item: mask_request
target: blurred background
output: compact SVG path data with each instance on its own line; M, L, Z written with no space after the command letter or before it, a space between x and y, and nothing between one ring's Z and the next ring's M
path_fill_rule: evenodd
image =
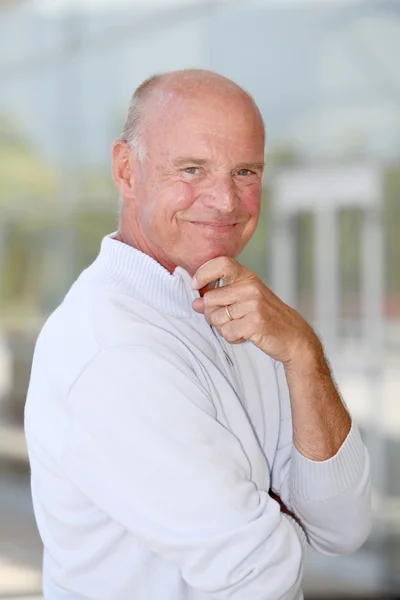
M311 553L307 563L304 588L306 598L400 598L400 66L400 0L141 0L0 0L0 598L40 598L41 546L34 523L29 486L29 471L22 428L24 404L34 343L40 327L76 277L96 256L101 238L117 228L117 197L111 182L109 165L110 145L120 131L134 87L154 72L189 67L210 68L234 79L256 97L268 127L268 153L261 220L257 232L240 259L315 325L325 344L341 391L361 428L372 457L374 484L374 528L368 543L352 557L328 558Z

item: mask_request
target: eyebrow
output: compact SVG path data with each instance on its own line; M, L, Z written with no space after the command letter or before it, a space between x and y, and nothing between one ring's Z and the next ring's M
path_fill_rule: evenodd
M240 169L259 170L263 170L265 166L265 162L256 162L254 163L241 163L234 169L236 170Z
M187 157L179 157L173 161L175 166L183 166L189 164L203 166L209 164L209 159L198 158L189 156ZM240 163L234 167L233 171L242 169L257 170L263 170L265 166L265 162L251 162L249 163Z
M196 165L204 166L204 165L208 164L209 161L207 159L197 158L189 156L185 157L184 155L183 157L179 157L173 161L174 165L178 166L182 166L189 163Z

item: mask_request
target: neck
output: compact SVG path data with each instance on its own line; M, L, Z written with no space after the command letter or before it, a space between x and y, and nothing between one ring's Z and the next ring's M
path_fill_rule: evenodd
M115 239L132 247L140 251L154 259L172 274L178 265L174 264L165 257L161 258L160 254L154 252L141 234L139 229L136 234L132 233L131 228L126 228L120 223ZM199 291L200 296L203 297L205 293L215 288L217 282L211 282ZM194 276L194 273L187 271L190 275Z
M162 259L155 253L151 250L149 246L140 234L136 237L122 228L120 226L114 239L131 246L149 256L155 260L160 264L167 270L172 274L174 271L177 265L174 264L166 259Z

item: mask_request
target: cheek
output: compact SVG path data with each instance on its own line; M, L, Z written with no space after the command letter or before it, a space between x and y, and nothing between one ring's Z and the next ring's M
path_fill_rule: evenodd
M260 211L261 197L261 191L259 186L248 186L242 190L240 194L241 204L242 210L246 212L252 216L258 216Z
M194 193L190 186L183 182L175 183L171 185L155 186L151 189L149 201L141 205L142 215L151 227L157 227L165 229L165 224L172 222L176 213L182 211L191 206L194 200Z
M174 185L168 192L168 197L167 201L168 207L168 211L172 216L179 211L184 210L188 208L195 202L196 196L194 186L186 182L179 182Z

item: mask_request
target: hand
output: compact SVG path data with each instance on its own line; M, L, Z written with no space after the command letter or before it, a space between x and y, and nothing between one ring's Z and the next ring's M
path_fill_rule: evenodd
M252 272L230 257L218 257L207 262L198 269L192 280L192 288L201 290L221 277L228 285L205 292L203 297L195 300L192 306L195 311L204 313L206 320L229 342L233 344L249 340L271 357L289 367L294 359L304 360L308 352L312 355L314 350L320 350L320 343L317 336L308 324L297 312L282 301Z

